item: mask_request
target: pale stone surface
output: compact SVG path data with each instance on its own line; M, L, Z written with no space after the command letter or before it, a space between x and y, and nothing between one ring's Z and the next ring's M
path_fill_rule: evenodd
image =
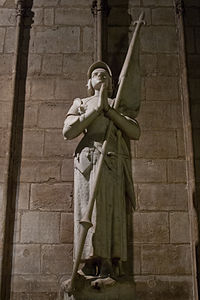
M84 95L86 96L85 86L86 82L82 80L83 81L77 80L73 80L62 78L58 78L60 79L56 81L55 98L58 99L65 99L65 101L71 99L69 100L76 98L81 96L79 95ZM66 100L66 96L67 94L67 98Z
M184 158L185 156L185 152L184 137L183 130L181 129L179 130L177 130L177 141L178 153L178 157L180 158Z
M169 230L168 217L168 213L161 213L155 212L149 213L134 213L133 218L133 236L134 242L139 243L168 243L169 241Z
M45 156L51 156L55 157L56 154L56 156L60 156L60 155L68 158L72 157L74 152L77 145L77 142L81 139L79 138L78 138L72 141L64 141L62 136L60 134L60 130L46 130L45 134L45 138L44 151Z
M41 71L41 63L42 59L41 55L35 54L29 54L28 61L28 74L31 75L40 75Z
M132 159L132 164L133 176L134 182L166 182L167 178L166 167L166 160L156 159L153 160L149 159L134 159L133 161Z
M153 27L144 27L142 31L141 32L141 50L145 52L150 52L155 53L159 52L164 53L173 53L177 52L177 46L176 31L174 27L165 26L159 27L161 26L159 26Z
M59 0L47 0L49 1L45 0L34 0L34 5L35 7L39 7L48 6L46 7L51 6L49 7L54 6L55 6L57 5Z
M0 158L0 182L3 182L4 180L4 175L5 163L5 159L4 158Z
M38 127L41 128L54 128L54 129L58 128L62 128L63 124L63 120L60 118L63 117L64 119L66 107L66 103L58 103L52 102L54 103L48 102L50 103L45 103L41 104L39 108L38 121Z
M57 183L53 184L32 184L31 187L30 208L30 209L35 210L35 209L43 211L71 211L73 206L72 203L72 197L70 196L72 191L72 184L60 183Z
M90 0L82 0L80 4L80 1L78 0L61 0L60 4L64 6L70 6L68 7L74 6L81 7L81 6L85 7L89 7L91 4Z
M71 25L78 26L76 25L84 26L93 25L93 18L91 12L91 10L87 8L83 9L75 8L57 8L55 11L55 24L60 24Z
M36 126L37 125L38 115L38 104L26 103L25 105L24 122L24 127L27 128L32 128Z
M173 6L173 1L171 0L145 0L143 4L145 6L164 6L162 7L169 6Z
M24 243L58 243L59 241L59 229L60 217L59 213L51 212L25 212L22 214L21 221L21 242Z
M178 75L179 73L178 56L179 55L173 54L157 54L157 70L158 74L165 76L172 75Z
M63 159L61 171L61 176L62 180L69 181L73 181L74 173L74 164L73 159L65 159L64 161Z
M0 127L0 146L1 144L0 151L0 155L1 157L5 157L6 151L7 151L8 141L8 134L6 129L1 129Z
M32 84L31 93L31 97L32 99L41 100L49 100L54 99L54 79L50 78L36 78L38 79L33 78L31 84Z
M184 212L174 212L170 213L170 242L173 243L188 243L190 242L190 238L189 229L190 228L189 219L188 213Z
M6 128L8 126L8 122L10 113L10 105L8 103L4 102L0 102L0 127L2 128Z
M12 91L11 86L12 82L11 81L11 77L4 76L3 78L0 78L1 79L0 82L0 89L1 91L0 96L0 100L5 101L9 100L11 97L11 89Z
M143 130L142 134L141 135L140 140L137 145L137 157L144 158L176 158L177 156L177 149L176 132L171 130L170 132L169 130L163 131L157 131Z
M36 274L40 273L40 245L15 245L14 248L14 258L13 262L14 266L14 274Z
M41 8L34 8L33 11L34 15L33 19L34 25L41 25L43 24L44 16L43 9Z
M4 55L0 55L0 75L6 74L4 75L10 75L12 70L12 55L6 54Z
M35 35L35 39L33 44L31 48L31 52L38 53L74 53L78 52L80 48L80 29L77 27L71 27L67 26L69 27L56 27L52 28L52 27L48 28L38 27L36 32ZM66 38L67 35L67 40ZM51 42L54 41L53 43Z
M155 76L153 77L147 77L145 82L146 86L146 99L149 100L175 100L178 98L178 78L176 77Z
M30 130L26 129L24 132L23 141L23 145L22 152L24 157L41 157L43 154L43 148L44 136L44 132L40 130Z
M93 28L89 27L84 27L83 30L83 52L89 52L89 53L93 52L94 46L94 32Z
M168 182L186 182L186 164L185 160L168 160Z
M60 162L53 159L49 160L42 160L36 159L38 160L30 159L24 159L23 161L22 159L21 177L21 181L24 182L31 182L29 183L36 182L44 182L53 180L54 181L58 181L60 178Z
M3 52L4 41L5 33L5 29L4 28L0 28L0 52Z
M145 274L176 275L184 275L191 274L191 260L190 245L174 245L166 244L164 245L144 245L142 248L142 273Z
M0 9L0 26L11 26L15 25L16 18L15 16L16 14L14 9L11 9L4 8Z
M43 57L42 72L44 74L60 74L62 71L62 67L63 55L56 54L52 54L50 55L48 54Z
M13 53L14 51L14 45L13 41L15 40L15 27L7 27L6 31L5 40L5 45L4 49L5 53ZM5 32L4 29L0 28L0 35Z
M86 80L86 75L88 66L92 64L93 59L91 55L89 54L84 54L80 53L82 54L74 54L64 55L63 68L63 73L70 79L74 79L78 80L82 79Z
M181 105L176 103L172 103L160 101L150 101L148 102L142 102L141 104L141 108L140 113L137 119L142 129L152 129L156 130L161 129L168 129L181 128L182 126Z
M62 243L73 243L73 235L74 229L73 231L74 225L74 219L73 214L69 213L62 213L61 216L60 234L60 239Z
M18 200L17 205L19 210L25 210L29 208L30 189L30 184L24 183L20 183L19 188Z
M72 245L43 245L42 248L41 262L42 272L45 274L57 274L59 275L69 273L67 274L71 274L72 268L72 257L73 249Z
M138 187L138 204L139 210L162 210L166 211L177 210L181 210L186 211L187 209L187 192L186 185L184 184L159 184L151 183L149 184L139 184Z
M44 25L48 25L49 26L54 24L54 9L50 8L46 8L45 10L44 8Z

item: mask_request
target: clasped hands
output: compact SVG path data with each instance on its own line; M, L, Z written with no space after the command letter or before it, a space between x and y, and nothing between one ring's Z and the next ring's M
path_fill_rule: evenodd
M107 90L105 83L102 83L99 93L99 98L97 108L98 106L98 111L100 112L105 111L103 112L108 112L108 111L110 108L108 101Z

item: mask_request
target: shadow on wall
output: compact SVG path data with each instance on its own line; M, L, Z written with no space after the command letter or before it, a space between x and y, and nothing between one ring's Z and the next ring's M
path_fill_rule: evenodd
M193 7L191 1L185 0L185 5L184 22L186 37L186 49L188 72L189 93L190 99L190 107L192 127L193 143L194 155L195 175L196 189L194 198L198 216L198 221L199 231L200 233L200 17L199 19L200 11L200 5L199 1L193 2ZM197 262L198 284L198 288L200 293L200 244L198 244L197 249Z
M128 0L111 0L107 2L111 9L108 18L108 45L107 62L110 67L112 71L113 78L114 90L113 97L115 97L117 92L118 86L118 80L129 46L129 38L130 32L134 32L134 27L130 28L132 22L134 21L131 16L128 12L129 2ZM125 267L125 272L129 275L133 275L133 220L132 209L131 204L127 203L127 207L128 237L128 261Z
M6 215L5 238L3 253L3 266L1 284L1 292L0 299L9 300L10 298L11 277L12 269L12 258L13 246L14 226L15 220L16 202L18 189L21 161L23 131L24 116L26 81L28 65L29 42L30 38L30 33L33 16L32 8L33 2L32 0L27 0L24 12L22 19L22 23L20 27L19 38L19 45L16 73L17 73L14 85L13 108L13 112L11 134L11 138L12 140L10 148L8 177L7 202Z

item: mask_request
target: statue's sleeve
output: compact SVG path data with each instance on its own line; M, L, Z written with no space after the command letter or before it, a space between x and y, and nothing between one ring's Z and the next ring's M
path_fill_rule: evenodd
M66 118L71 115L78 116L80 115L80 113L81 99L79 98L75 98L77 99L74 99L73 103L66 115Z

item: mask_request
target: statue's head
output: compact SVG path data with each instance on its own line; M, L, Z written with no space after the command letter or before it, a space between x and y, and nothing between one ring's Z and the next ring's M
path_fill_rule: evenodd
M108 96L111 97L113 91L112 86L112 74L110 69L107 64L101 61L98 61L94 63L89 67L87 75L88 77L88 85L87 83L88 89L88 93L90 96L94 95L95 91L95 89L99 89L102 82L105 82L107 85ZM99 84L98 82L99 80Z

